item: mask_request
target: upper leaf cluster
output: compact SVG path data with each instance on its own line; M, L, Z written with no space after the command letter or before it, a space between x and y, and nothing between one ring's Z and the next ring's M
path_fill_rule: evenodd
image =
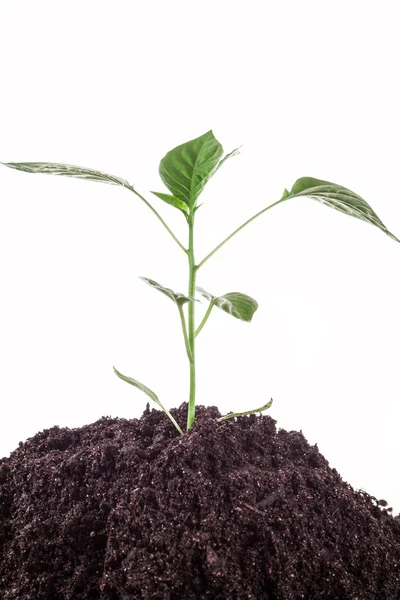
M239 152L238 148L229 153L222 160L223 149L211 130L201 136L178 146L168 152L160 162L159 173L163 182L173 195L157 192L151 192L167 203L174 206L183 212L186 216L198 209L197 200L208 181L226 160Z

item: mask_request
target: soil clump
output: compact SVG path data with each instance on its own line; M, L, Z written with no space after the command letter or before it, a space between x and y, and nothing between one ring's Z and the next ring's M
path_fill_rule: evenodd
M90 425L75 429L53 427L31 437L0 463L0 600L208 600L400 600L400 522L367 493L353 490L300 432L279 430L271 417L253 415L219 423L215 419L220 416L217 408L197 406L196 422L190 433L180 436L162 411L146 409L141 419L103 418ZM182 428L186 427L187 403L171 412Z

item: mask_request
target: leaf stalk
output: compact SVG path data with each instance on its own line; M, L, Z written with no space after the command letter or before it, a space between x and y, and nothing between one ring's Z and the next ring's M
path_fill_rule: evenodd
M207 261L222 247L235 235L250 223L262 214L271 208L279 204L288 198L283 198L263 209L256 214L245 222L233 232L219 244L204 258L200 262L197 266L198 270Z
M190 362L194 361L193 360L191 349L189 342L186 324L186 322L183 310L182 304L178 303L178 307L181 321L183 334L184 338L187 355Z
M157 211L140 193L135 190L133 186L129 186L130 191L131 191L136 195L146 204L159 220L174 240L185 253L188 254L188 251L178 239Z
M214 301L211 301L207 310L200 324L196 330L195 335L196 338L206 323L210 315L215 303Z

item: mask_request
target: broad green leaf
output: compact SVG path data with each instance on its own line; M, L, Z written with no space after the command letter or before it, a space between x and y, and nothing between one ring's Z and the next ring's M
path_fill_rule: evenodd
M390 237L396 241L400 242L400 240L390 232L379 218L370 205L357 194L348 189L333 183L308 177L304 177L297 180L290 191L285 189L282 198L282 200L298 197L307 196L341 212L367 222L379 228Z
M240 146L229 153L225 155L219 163L217 167L216 171L224 164L226 160L239 154L240 154L240 150L241 146Z
M174 291L161 285L155 281L144 277L140 277L142 280L152 287L158 290L167 296L171 299L178 305L182 305L188 302L193 302L198 301L194 298L192 298L183 294L174 292Z
M165 202L181 210L185 215L185 216L189 213L189 209L187 205L181 200L177 198L174 196L168 194L152 191L154 192L150 192Z
M95 170L71 165L55 163L35 162L29 162L27 163L0 163L6 166L18 170L31 173L49 174L89 180L116 185L120 185L129 189L132 190L132 186L124 179Z
M138 381L130 377L124 375L119 372L114 365L113 369L117 376L124 381L137 388L144 392L148 396L165 412L181 435L184 434L182 430L176 421L170 413L162 404L155 393L146 386Z
M272 405L273 401L273 399L271 399L268 403L259 408L250 410L248 411L237 413L230 413L224 416L217 419L215 421L219 422L230 419L231 418L244 416L252 414L266 410Z
M211 130L205 134L195 139L178 146L167 153L160 163L159 172L161 179L174 196L186 204L191 209L195 207L197 199L207 182L214 173L218 167L223 150L221 145L216 139Z
M247 295L237 292L227 293L222 296L216 297L200 287L196 287L197 291L208 300L226 312L234 317L247 322L251 321L254 314L258 307L257 301Z

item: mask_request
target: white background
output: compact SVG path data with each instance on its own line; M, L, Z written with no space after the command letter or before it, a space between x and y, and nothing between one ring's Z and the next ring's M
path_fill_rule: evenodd
M134 2L68 1L1 2L0 15L1 88L0 101L0 161L60 161L97 169L126 178L151 201L183 240L186 232L182 215L147 192L166 191L158 176L158 162L168 150L211 129L228 152L243 143L241 155L230 160L207 187L197 221L196 248L198 261L247 218L276 200L300 177L307 175L343 184L363 196L391 231L400 237L399 144L400 135L398 69L400 45L395 2L265 2L205 1ZM259 300L259 309L251 324L242 323L215 309L198 340L198 404L218 405L222 413L257 407L273 397L272 416L281 428L301 430L349 483L387 501L399 513L400 333L400 246L374 227L306 199L289 201L269 211L226 245L199 273L198 284L215 294L241 290ZM111 365L149 385L169 408L187 400L188 369L177 312L172 303L138 279L142 274L178 291L186 292L187 267L184 255L140 199L121 188L74 180L26 174L0 167L0 395L1 403L0 456L7 455L23 440L52 425L77 427L107 415L138 418L146 405L146 397L114 376Z

